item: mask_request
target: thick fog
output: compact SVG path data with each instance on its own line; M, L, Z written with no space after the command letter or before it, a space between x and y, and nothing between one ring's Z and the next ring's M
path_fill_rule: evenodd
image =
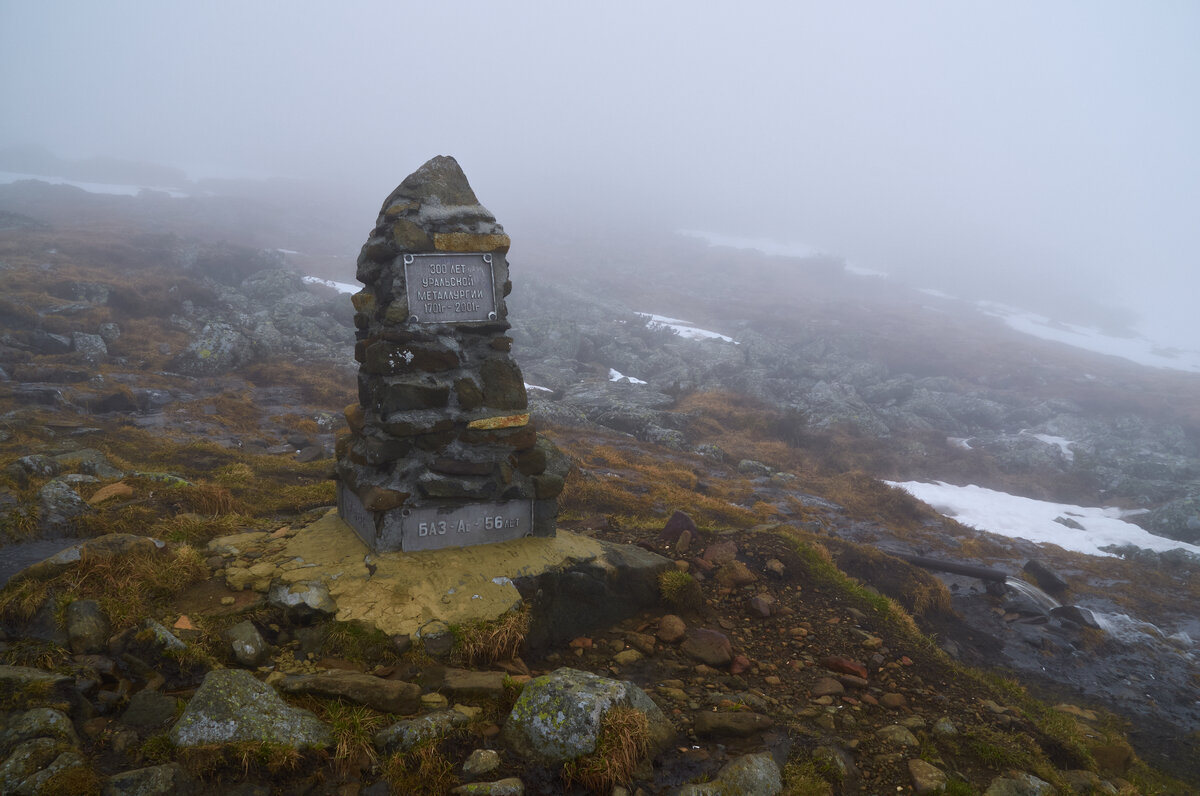
M1147 331L1177 344L1198 346L1196 234L1200 221L1200 5L1191 2L821 3L549 3L36 2L0 1L0 146L39 144L64 157L113 156L181 166L192 175L299 176L347 183L368 227L382 197L409 172L436 153L456 155L482 199L510 229L539 212L611 235L620 224L642 223L804 243L916 283L1014 302L1021 294L1076 295L1138 310Z

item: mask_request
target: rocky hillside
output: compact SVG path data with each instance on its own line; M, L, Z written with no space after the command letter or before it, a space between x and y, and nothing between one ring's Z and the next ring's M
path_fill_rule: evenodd
M528 272L514 259L513 337L541 426L576 463L563 496L562 537L594 552L512 581L520 606L489 621L407 625L364 611L353 596L403 563L332 545L334 561L319 558L315 540L330 532L332 446L354 394L349 303L258 249L101 223L34 217L9 203L0 248L0 380L4 591L0 591L0 793L958 793L1188 793L1196 787L1196 664L1183 627L1195 589L1190 558L1141 554L1102 560L970 531L874 479L963 474L1030 495L1114 499L1157 509L1188 498L1197 437L1183 377L1143 375L1119 363L1079 360L978 323L863 290L835 272L805 271L803 288L713 289L738 261L700 249L651 248L655 269L627 257L579 263L565 282L538 265L566 252L532 251ZM929 573L899 556L953 559L1018 579L1031 558L1063 580L1041 584L1070 606L1113 607L1157 629L1119 637L989 577ZM738 341L688 339L633 312L681 316ZM1073 458L1036 435L1070 437ZM778 262L753 260L750 272L778 276ZM648 383L609 381L613 370Z

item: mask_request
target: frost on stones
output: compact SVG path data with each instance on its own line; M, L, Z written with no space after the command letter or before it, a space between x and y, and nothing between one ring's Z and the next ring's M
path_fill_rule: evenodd
M521 371L512 358L505 299L511 288L507 258L510 240L490 212L480 204L455 159L437 156L404 180L384 202L374 228L359 257L357 274L365 287L354 296L359 402L345 410L351 432L338 443L338 513L374 551L435 549L554 534L558 495L565 475L565 458L546 440L539 438L526 410L527 398Z

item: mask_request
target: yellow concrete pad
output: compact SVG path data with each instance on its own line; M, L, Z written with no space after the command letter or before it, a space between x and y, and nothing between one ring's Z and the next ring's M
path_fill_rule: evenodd
M425 623L437 619L453 625L495 619L521 603L512 579L548 572L572 562L596 559L603 551L597 540L560 530L554 538L523 538L501 543L409 553L400 552L372 554L350 528L332 511L291 538L278 559L299 564L295 568L279 572L279 579L289 583L316 580L324 582L337 606L338 621L361 621L390 634L416 634ZM367 565L368 559L374 568L373 574Z

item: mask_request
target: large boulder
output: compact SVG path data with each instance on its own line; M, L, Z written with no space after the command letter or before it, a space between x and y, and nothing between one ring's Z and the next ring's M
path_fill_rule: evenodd
M1200 544L1200 494L1171 501L1133 520L1152 533L1176 540L1193 544Z
M557 765L595 751L602 720L609 711L621 705L643 712L649 721L651 746L654 751L662 750L675 735L675 729L663 713L640 688L628 682L614 680L570 668L561 668L549 674L535 678L526 685L512 710L503 730L504 738L510 746L524 757L540 762Z
M64 480L55 479L43 486L39 492L39 527L44 536L69 535L74 533L77 519L93 511L70 484Z
M243 670L216 670L209 673L168 735L176 746L187 747L240 742L268 742L298 749L329 746L332 741L332 732L309 711L287 705L271 687L256 679L250 672Z
M230 324L222 322L210 322L205 325L185 350L173 363L173 367L183 373L196 376L211 376L226 373L247 362L252 358L252 347L248 338L240 331Z

